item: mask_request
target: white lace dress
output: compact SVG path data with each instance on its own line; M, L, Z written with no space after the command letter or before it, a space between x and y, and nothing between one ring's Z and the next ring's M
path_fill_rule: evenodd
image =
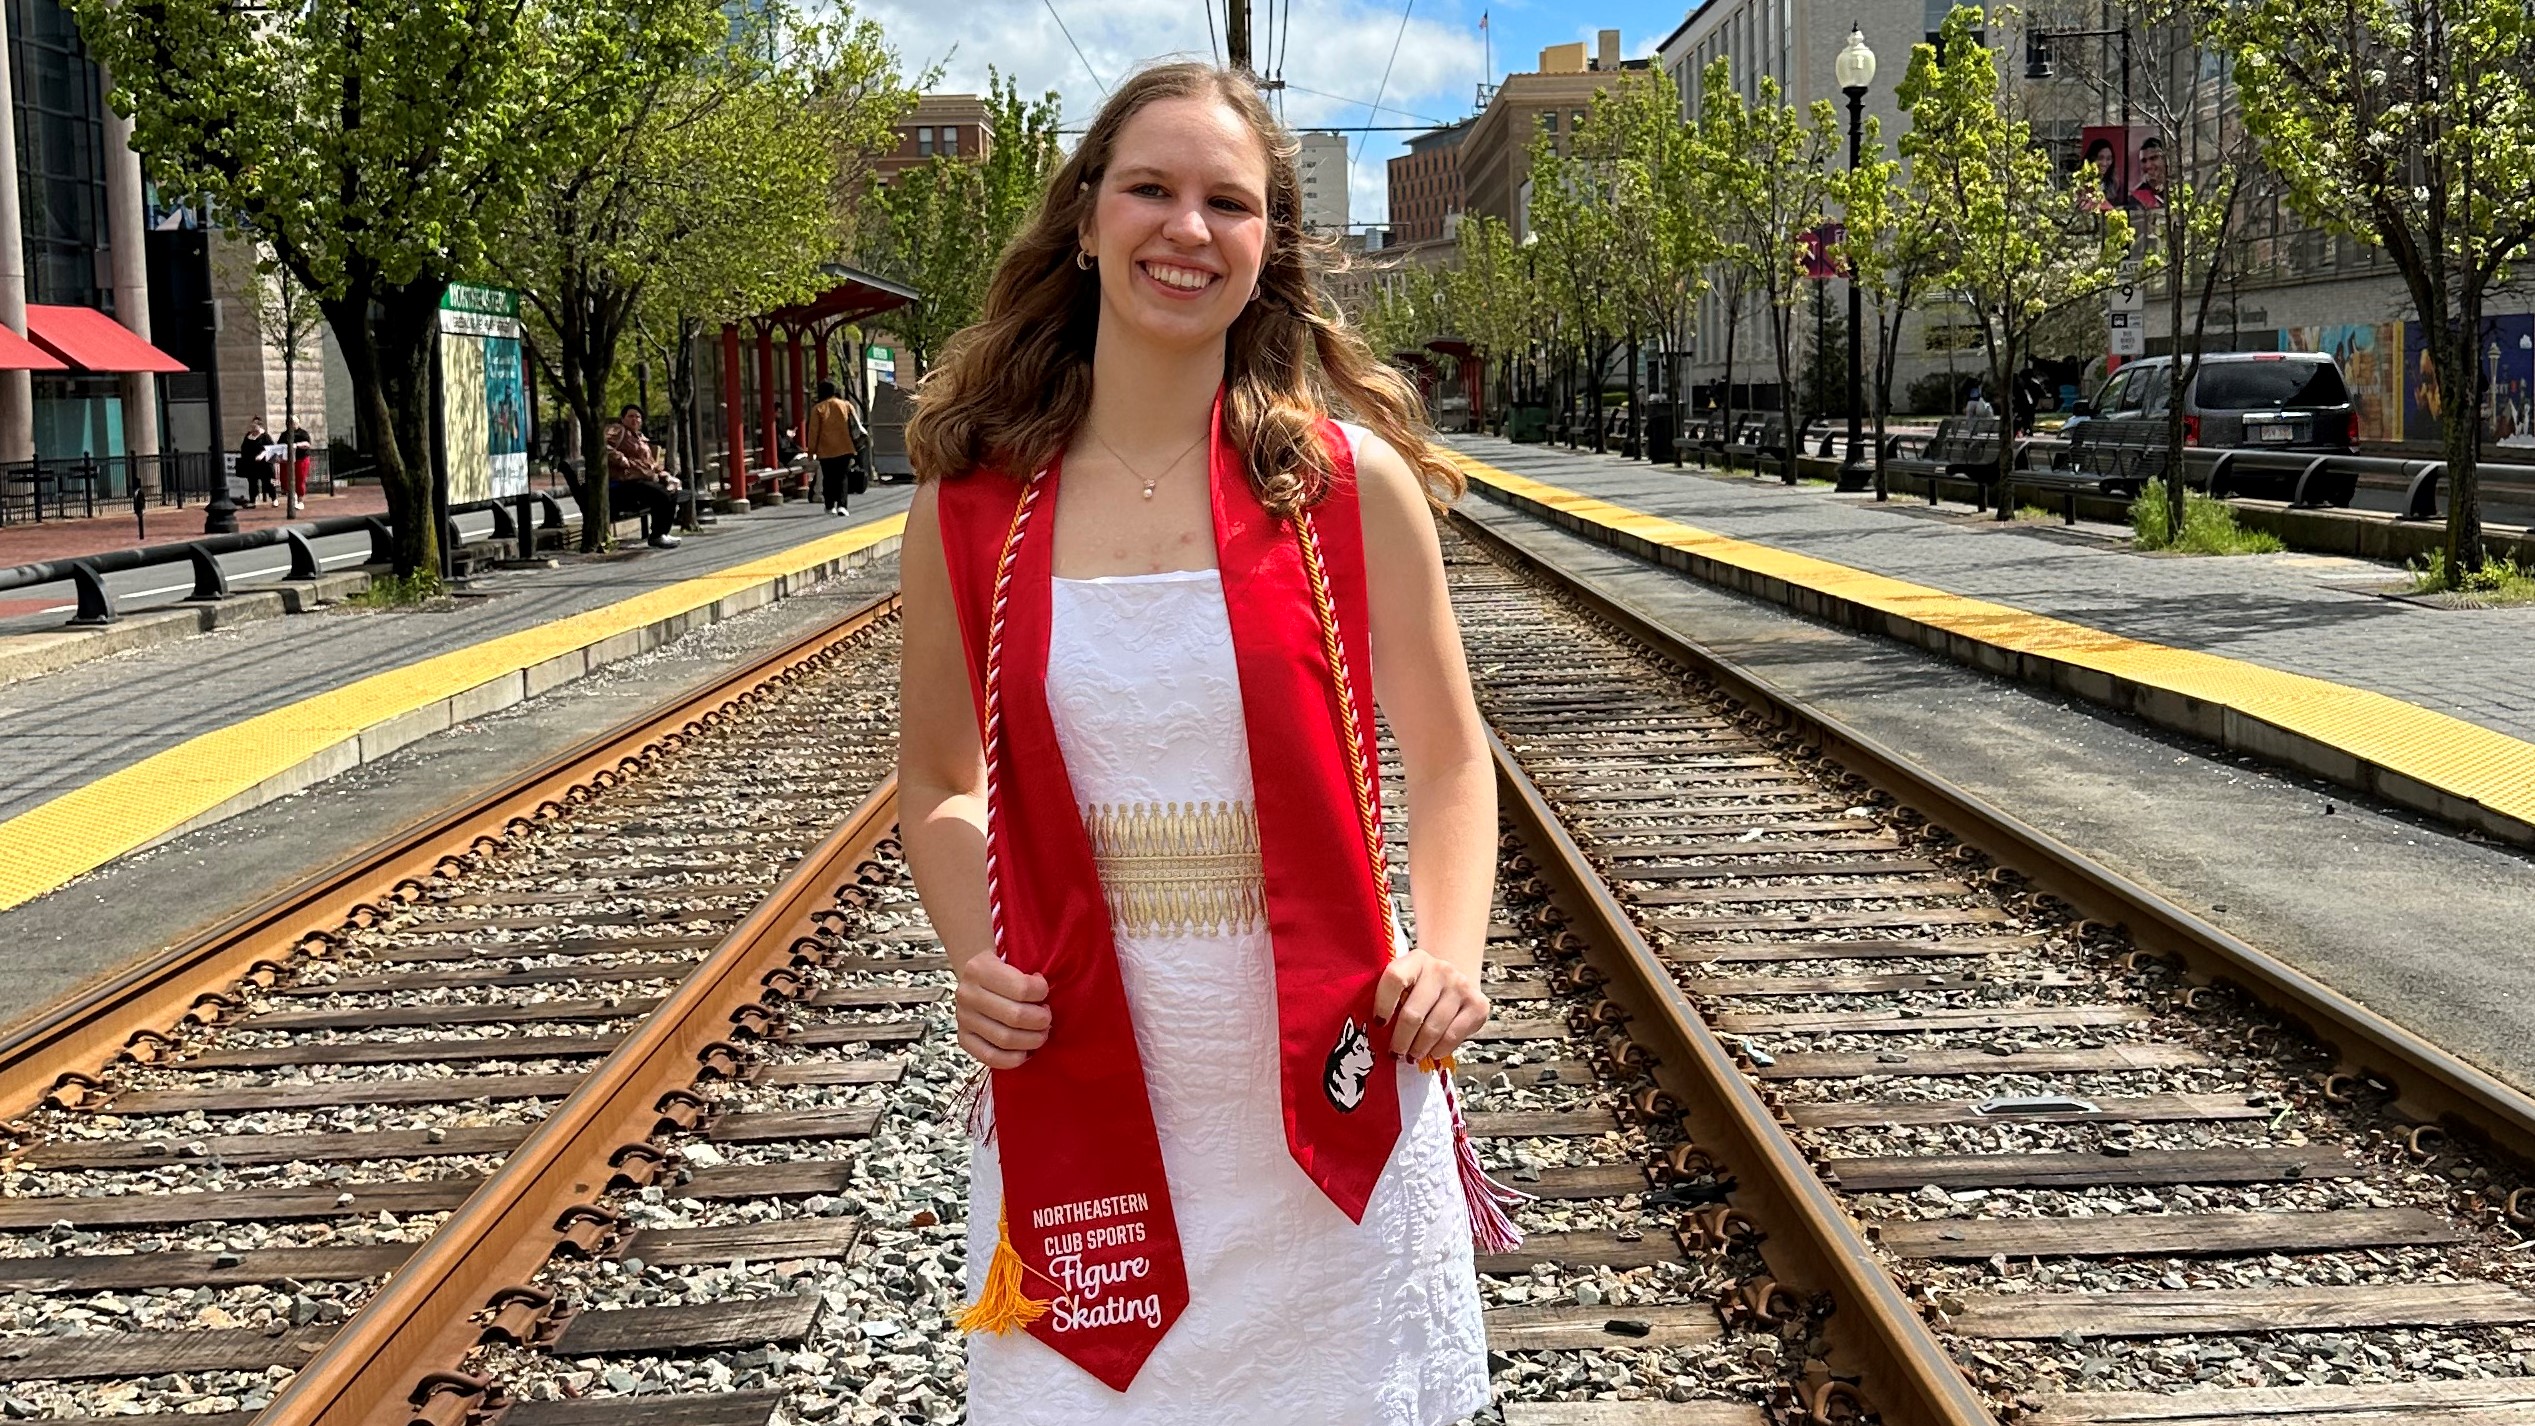
M1190 868L1236 864L1243 849L1227 827L1250 828L1251 766L1221 582L1214 570L1054 582L1047 694L1068 772L1092 826L1184 1250L1191 1302L1125 1393L1115 1392L1025 1333L969 1339L969 1426L1230 1426L1234 1423L1308 1423L1312 1426L1443 1426L1482 1409L1488 1398L1484 1337L1466 1213L1455 1174L1448 1110L1434 1077L1399 1067L1404 1132L1359 1224L1351 1223L1292 1162L1282 1128L1271 941L1256 906L1255 832L1248 832L1248 878L1198 884ZM995 1243L1001 1176L990 1144L973 1152L968 1244L972 1296ZM1119 849L1176 849L1167 859L1115 855Z

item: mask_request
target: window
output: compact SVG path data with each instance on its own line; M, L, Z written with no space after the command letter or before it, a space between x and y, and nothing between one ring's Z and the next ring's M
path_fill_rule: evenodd
M944 126L938 130L939 152L947 156L955 156L960 152L959 141L959 131L956 127Z
M2109 414L2116 412L2136 412L2139 408L2139 397L2145 387L2137 371L2124 371L2116 374L2099 394L2097 404L2099 411Z
M934 129L930 126L919 126L916 130L918 157L931 157L934 153Z
M100 277L107 272L103 127L99 72L87 54L73 19L56 0L7 0L18 144L27 299L43 303L110 308L111 294Z
M2329 407L2347 404L2349 397L2337 367L2330 361L2273 360L2214 362L2198 371L2194 387L2195 403L2200 409L2231 411Z
M1544 111L1538 115L1538 124L1541 131L1545 133L1554 135L1559 131L1558 116L1557 111Z

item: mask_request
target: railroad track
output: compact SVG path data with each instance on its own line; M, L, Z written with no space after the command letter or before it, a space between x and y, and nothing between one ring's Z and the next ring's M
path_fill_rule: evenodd
M2521 1100L2250 957L2072 863L2041 863L1996 820L1720 675L1731 698L1644 628L1454 542L1451 571L1498 750L1508 828L1487 972L1498 1018L1457 1070L1484 1158L1535 1200L1516 1210L1529 1241L1480 1263L1499 1407L1506 1426L1761 1426L1767 1422L2322 1422L2535 1420L2518 1344L2535 1316L2509 1215L2514 1168L2416 1130L2429 1117L2509 1145ZM965 1069L949 1031L948 977L891 839L889 625L880 605L617 737L600 739L470 810L399 834L292 894L0 1042L0 1092L18 1118L0 1200L0 1410L57 1420L153 1411L299 1426L614 1426L631 1412L680 1426L957 1419L964 1148L949 1104ZM2293 1009L2342 1055L2207 982L2211 972Z
M1778 1383L1773 1410L1797 1421L2128 1423L2535 1422L2535 1281L2519 1198L2534 1121L2526 1098L1888 755L1466 526L1450 552L1455 593L1526 872L1555 898L1557 984L1595 986L1601 1065L1635 1070L1650 1143L1672 1136L1654 1179L1705 1203L1681 1219L1687 1249L1756 1244L1761 1266L1722 1294L1724 1323L1817 1354Z
M786 1324L743 1308L685 1305L572 1321L532 1285L549 1254L610 1248L705 1263L762 1256L762 1234L625 1227L593 1205L612 1188L668 1204L753 1204L834 1195L852 1175L845 1157L815 1147L871 1134L902 1065L888 1051L921 1033L908 1011L945 997L918 955L884 935L848 970L825 969L886 873L894 815L896 594L867 578L844 616L646 718L593 739L477 803L408 828L199 939L40 1016L0 1041L0 1105L12 1113L0 1195L0 1373L10 1417L93 1418L147 1409L273 1420L454 1421L500 1401L499 1388L450 1373L487 1329L611 1353L777 1337ZM852 1220L825 1220L784 1240L793 1254L842 1253ZM647 1141L690 1126L699 1144L673 1161ZM548 1426L584 1419L550 1404Z

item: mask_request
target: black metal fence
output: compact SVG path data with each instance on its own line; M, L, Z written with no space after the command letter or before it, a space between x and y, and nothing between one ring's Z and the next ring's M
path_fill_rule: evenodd
M244 473L234 471L237 456L230 452L182 452L149 457L87 456L25 461L0 465L0 524L35 522L110 514L129 505L135 488L145 491L145 502L171 508L210 502L224 482ZM312 452L306 494L334 495L339 479L348 480L368 471L367 465L337 472L331 451L321 448ZM243 483L231 487L233 491L246 489Z

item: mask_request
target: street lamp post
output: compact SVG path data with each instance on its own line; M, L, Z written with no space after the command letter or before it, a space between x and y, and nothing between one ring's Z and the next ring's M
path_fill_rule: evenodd
M1861 423L1863 402L1862 331L1862 295L1853 261L1847 278L1848 410L1847 452L1836 487L1841 491L1863 490L1871 477L1878 502L1887 498L1879 466L1871 471L1863 455ZM1876 71L1876 57L1866 43L1860 26L1853 25L1851 36L1835 60L1835 76L1848 100L1849 168L1853 175L1861 161L1863 100Z

